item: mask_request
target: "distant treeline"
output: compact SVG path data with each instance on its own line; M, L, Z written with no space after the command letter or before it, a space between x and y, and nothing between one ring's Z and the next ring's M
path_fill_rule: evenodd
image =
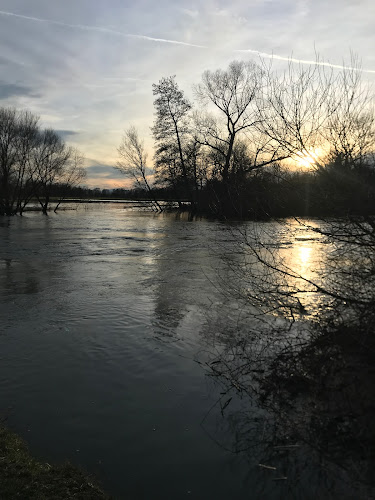
M139 187L129 189L123 188L108 189L106 188L90 188L86 186L71 186L67 188L65 185L56 184L51 187L51 196L56 199L64 196L65 201L69 201L69 199L80 199L85 200L89 199L98 200L147 200L150 198L147 191ZM153 193L162 201L174 201L173 192L162 188L154 188Z

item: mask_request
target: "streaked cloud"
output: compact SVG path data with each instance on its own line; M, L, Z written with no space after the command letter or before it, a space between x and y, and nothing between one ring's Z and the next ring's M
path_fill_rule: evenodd
M324 66L335 69L343 70L359 71L363 73L369 73L375 74L375 70L365 69L358 67L353 67L344 65L334 64L327 61L317 60L309 60L297 59L291 56L287 57L274 54L271 54L251 49L237 49L236 52L241 53L253 54L261 58L266 58L281 61L285 61L289 63L303 64L308 65L314 65Z
M11 12L0 10L0 16L12 17L40 23L44 23L75 29L87 31L93 31L106 34L111 34L117 36L132 38L154 42L173 44L199 48L205 48L204 46L180 41L161 38L157 38L144 35L126 33L108 28L99 26L93 26L78 24L71 24L59 21L36 17L22 15Z

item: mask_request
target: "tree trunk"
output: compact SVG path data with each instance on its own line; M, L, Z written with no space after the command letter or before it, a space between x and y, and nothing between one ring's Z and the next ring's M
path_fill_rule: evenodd
M42 212L44 215L48 215L47 211L48 209L49 200L49 196L48 194L45 198L45 200L43 204L42 205Z

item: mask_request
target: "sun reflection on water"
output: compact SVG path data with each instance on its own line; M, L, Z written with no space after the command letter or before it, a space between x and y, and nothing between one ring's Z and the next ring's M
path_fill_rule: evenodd
M301 268L302 266L305 271L309 268L311 259L312 250L313 250L311 246L301 246L299 249L299 257Z
M310 226L297 229L291 236L289 248L284 248L280 253L285 272L286 289L293 293L289 295L295 299L304 313L305 317L316 315L321 305L323 297L317 292L318 288L322 283L327 248L323 244L323 239L314 231L314 227Z

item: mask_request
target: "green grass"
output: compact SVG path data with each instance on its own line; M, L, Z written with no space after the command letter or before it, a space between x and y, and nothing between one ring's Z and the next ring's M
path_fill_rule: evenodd
M0 424L0 498L4 500L19 499L26 500L30 499L45 500L65 500L70 499L95 500L111 498L105 494L86 473L68 463L58 466L40 462L31 456L25 442L17 435Z

